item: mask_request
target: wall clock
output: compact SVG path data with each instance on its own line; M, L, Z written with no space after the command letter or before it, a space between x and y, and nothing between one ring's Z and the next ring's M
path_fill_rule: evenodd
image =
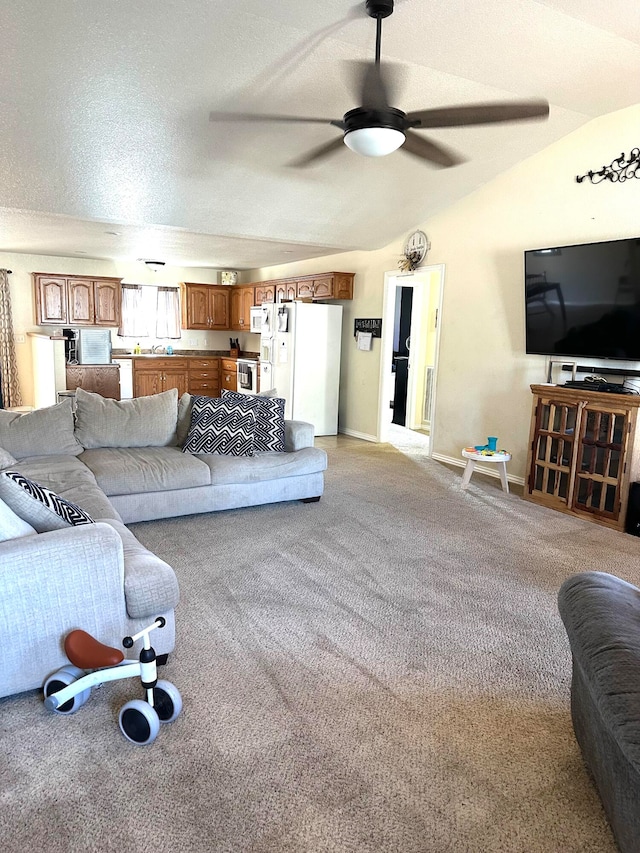
M403 256L399 262L399 266L402 271L407 272L415 270L425 258L427 251L430 247L426 234L422 231L416 230L408 238L403 250Z

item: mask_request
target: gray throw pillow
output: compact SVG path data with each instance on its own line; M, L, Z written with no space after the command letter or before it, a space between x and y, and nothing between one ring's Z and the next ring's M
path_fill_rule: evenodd
M74 435L74 425L71 399L67 399L56 405L21 414L0 409L0 447L18 460L33 456L64 455L79 455L83 448Z
M0 472L0 497L18 516L31 525L39 533L91 523L93 519L81 508L63 498L51 490L35 482L15 471Z
M273 451L278 452L285 452L285 426L284 421L285 399L276 397L261 397L257 395L250 396L223 389L221 395L223 399L251 400L255 410L255 422L254 451L259 452Z
M35 528L18 516L4 501L0 500L0 541L5 541L37 533Z
M178 405L178 411L176 437L176 443L178 447L183 447L188 435L190 427L192 406L194 397L186 391L180 398Z
M0 470L10 467L15 465L17 460L7 451L3 448L0 447Z
M239 456L254 456L254 435L255 421L254 406L250 401L254 398L245 397L241 400L192 396L192 405L191 426L182 451L194 454L215 454Z
M178 409L178 393L176 388L154 395L118 401L78 388L76 392L76 437L85 449L109 447L142 447L175 445Z

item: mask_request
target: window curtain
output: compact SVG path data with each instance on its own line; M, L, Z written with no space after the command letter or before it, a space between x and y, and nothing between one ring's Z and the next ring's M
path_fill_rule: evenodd
M121 324L118 330L118 335L124 337L149 337L149 322L150 318L145 306L143 306L143 289L141 285L123 284L122 289L121 320Z
M156 337L162 339L179 339L181 336L181 324L180 311L179 292L176 288L166 287L159 287L157 294Z
M0 392L1 396L0 407L5 408L22 405L22 398L19 384L16 357L14 332L13 328L8 271L0 268Z
M160 339L179 339L181 335L181 326L179 292L176 287L159 287L147 285L122 284L122 298L121 325L118 331L118 336L138 339L152 337Z

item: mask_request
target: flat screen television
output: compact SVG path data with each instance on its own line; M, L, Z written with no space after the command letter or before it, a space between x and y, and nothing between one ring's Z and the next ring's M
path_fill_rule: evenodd
M640 362L640 237L602 242L528 250L524 254L526 322L526 353L555 356L618 359Z

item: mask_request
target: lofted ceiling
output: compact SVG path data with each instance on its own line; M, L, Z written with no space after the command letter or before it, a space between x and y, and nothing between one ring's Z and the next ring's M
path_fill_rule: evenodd
M3 39L0 73L0 251L126 260L156 258L175 265L247 269L352 250L380 249L487 181L595 117L635 104L640 73L640 5L626 0L429 0L396 0L395 13L383 22L382 62L399 64L402 92L396 105L408 111L460 103L546 97L551 105L549 121L433 130L429 135L469 159L451 169L435 169L400 151L383 158L363 158L345 148L312 168L295 169L286 164L340 132L321 124L210 123L209 112L238 110L336 118L357 105L346 71L349 60L373 60L376 23L365 14L364 2L346 0L145 0L108 2L5 0L0 11Z

